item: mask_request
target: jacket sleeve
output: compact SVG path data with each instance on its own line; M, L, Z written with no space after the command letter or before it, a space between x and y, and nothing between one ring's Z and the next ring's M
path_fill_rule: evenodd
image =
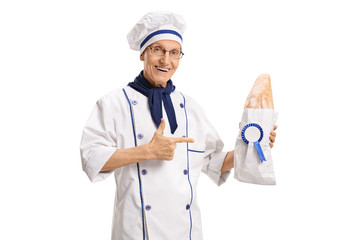
M205 126L204 131L206 134L205 142L206 146L205 151L205 155L203 164L202 171L206 174L219 186L225 182L230 174L230 170L221 174L221 169L225 158L228 152L223 152L223 147L224 145L218 134L214 128L209 121L205 117L203 126Z
M113 172L100 172L102 168L116 150L116 139L114 123L112 119L112 114L107 102L107 98L103 98L98 100L84 128L80 146L81 160L83 169L89 178L91 182L95 182L103 180Z

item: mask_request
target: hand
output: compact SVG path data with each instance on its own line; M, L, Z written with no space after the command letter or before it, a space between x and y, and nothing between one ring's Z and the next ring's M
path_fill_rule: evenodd
M152 139L148 145L149 147L150 152L152 156L152 159L161 160L172 160L174 155L175 148L177 143L181 143L188 142L193 143L194 139L186 137L167 137L163 136L163 132L165 128L165 121L162 117L160 125L154 134Z
M277 129L277 125L275 125L273 131L270 132L270 136L269 137L270 141L269 144L271 148L273 147L275 142L276 136L276 132L273 132ZM241 122L239 122L239 127L240 129Z

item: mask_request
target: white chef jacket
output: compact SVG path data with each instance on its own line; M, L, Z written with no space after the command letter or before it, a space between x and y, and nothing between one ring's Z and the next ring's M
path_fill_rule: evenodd
M115 177L117 190L115 199L112 232L112 240L181 240L186 239L201 240L202 236L200 212L196 198L196 192L197 182L201 171L207 174L215 183L219 185L225 182L230 172L221 173L221 168L227 152L222 152L223 144L220 138L200 107L193 99L177 91L170 94L177 119L178 127L174 134L170 134L170 127L163 107L163 113L166 123L164 136L173 137L190 137L195 139L195 143L178 143L172 161L149 160L121 167L111 172L99 172L116 150L139 146L150 142L157 128L151 117L147 97L128 86L123 89L116 90L102 97L97 103L84 129L80 149L83 169L92 182L103 180L113 172Z

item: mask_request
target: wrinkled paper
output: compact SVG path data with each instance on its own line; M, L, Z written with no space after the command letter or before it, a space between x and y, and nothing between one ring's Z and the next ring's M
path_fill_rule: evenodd
M271 149L269 145L270 140L269 139L270 133L273 129L278 116L278 113L272 109L258 109L246 108L243 113L240 128L235 147L234 166L234 178L242 182L265 185L276 185L273 162L271 154ZM255 123L261 126L264 134L260 144L266 160L262 164L253 142L246 144L241 137L241 131L248 123Z

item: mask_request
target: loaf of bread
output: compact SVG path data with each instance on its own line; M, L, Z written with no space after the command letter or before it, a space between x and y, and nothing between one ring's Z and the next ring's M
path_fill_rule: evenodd
M250 92L246 100L245 106L244 108L270 109L274 109L271 84L270 76L267 74L261 74L256 80L251 91Z

